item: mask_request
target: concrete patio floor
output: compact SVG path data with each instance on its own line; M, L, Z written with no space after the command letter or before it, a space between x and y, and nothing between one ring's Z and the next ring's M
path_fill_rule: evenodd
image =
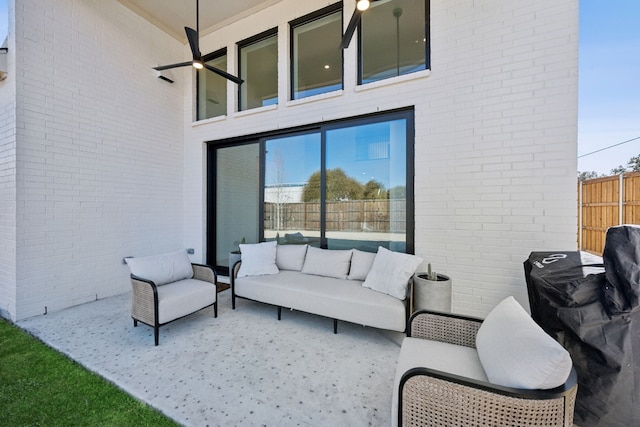
M283 311L283 321L277 320L275 307L244 300L238 300L236 311L231 309L230 294L229 289L218 294L218 318L213 317L212 307L160 328L160 346L153 346L153 329L143 324L134 329L129 313L129 293L17 322L20 326L50 345L185 426L247 425L310 426L390 426L392 386L400 344L404 335L340 322L337 336L333 334L332 320L299 312Z

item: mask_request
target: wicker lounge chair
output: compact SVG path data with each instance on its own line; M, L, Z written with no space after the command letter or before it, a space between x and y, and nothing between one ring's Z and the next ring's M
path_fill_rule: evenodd
M420 366L421 360L412 355L418 362L405 371L399 364L396 380L397 387L394 391L393 425L414 426L572 426L577 386L576 374L572 367L569 377L563 385L550 389L524 389L501 386L484 381ZM405 343L413 338L442 342L474 349L476 345L476 335L483 320L449 314L421 311L411 316L408 334L401 352L405 350Z
M186 253L174 253L152 257L136 258L135 263L132 258L126 260L132 270L131 279L132 290L131 301L131 316L135 327L141 322L154 328L155 345L159 345L159 327L210 306L214 306L214 317L217 317L217 276L215 271L212 267L205 265L190 263L186 257ZM166 265L170 266L159 272L153 267L157 266L159 271Z

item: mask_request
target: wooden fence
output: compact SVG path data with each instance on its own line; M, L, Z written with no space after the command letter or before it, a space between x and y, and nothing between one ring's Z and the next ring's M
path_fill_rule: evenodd
M330 202L326 202L326 231L357 231L380 232L406 232L406 200L381 200L361 200ZM265 230L301 230L320 231L320 203L308 203L265 203L265 211L264 226Z
M640 172L635 172L583 181L578 184L578 247L583 250L600 255L603 253L607 227L623 224L640 224Z

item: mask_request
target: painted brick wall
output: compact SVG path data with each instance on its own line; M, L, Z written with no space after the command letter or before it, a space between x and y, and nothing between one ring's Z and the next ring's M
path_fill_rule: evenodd
M331 3L317 0L306 2L286 0L204 37L200 48L205 53L227 46L231 73L235 71L235 42L275 26L279 27L279 107L231 114L225 118L192 125L193 111L185 110L185 245L205 248L205 162L203 142L405 107L414 105L416 122L415 159L416 252L437 269L451 276L454 284L453 310L483 317L500 299L513 294L523 305L528 306L522 263L533 250L576 250L576 211L577 69L578 1L513 1L431 0L431 71L360 87L356 86L356 42L345 53L345 89L341 93L288 103L288 21ZM190 105L192 91L186 81L185 104ZM230 85L229 104L235 105L235 87ZM354 1L344 1L347 16L353 8Z
M16 174L16 122L15 111L16 89L16 79L14 55L15 47L14 38L10 37L8 41L7 66L8 77L0 83L0 317L11 318L15 312L16 302ZM9 35L14 34L15 30L13 23L13 5L9 0Z
M183 88L179 81L172 85L157 79L151 66L183 59L184 46L115 1L81 0L63 0L52 2L16 0L17 131L16 300L15 318L23 318L62 308L126 291L130 288L127 267L120 262L125 255L138 256L181 248L183 216Z

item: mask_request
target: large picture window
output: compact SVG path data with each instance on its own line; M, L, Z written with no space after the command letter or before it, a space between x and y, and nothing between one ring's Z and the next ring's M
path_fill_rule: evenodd
M208 244L208 261L225 270L227 249L236 247L238 239L246 237L247 243L266 240L277 240L279 244L307 244L322 248L339 249L355 248L375 253L379 245L395 251L412 253L414 249L413 184L413 151L414 127L412 110L404 110L297 129L272 135L253 136L233 142L223 141L210 144L210 151L218 154L209 157L209 186L209 193Z
M206 69L196 71L197 91L197 120L202 120L227 114L227 79ZM227 72L227 61L226 48L203 57L203 59L207 64Z
M359 82L363 84L411 73L429 68L429 42L428 23L429 15L428 10L429 0L392 0L383 2L372 2L370 7L362 16L360 32Z
M342 25L342 11L339 3L290 23L291 31L291 99L298 99L331 91L343 89L342 79L343 72L342 63L342 51L336 47L340 44Z
M278 103L277 42L277 30L271 30L239 43L239 66L240 76L245 82L239 86L239 103L238 110L241 111Z

